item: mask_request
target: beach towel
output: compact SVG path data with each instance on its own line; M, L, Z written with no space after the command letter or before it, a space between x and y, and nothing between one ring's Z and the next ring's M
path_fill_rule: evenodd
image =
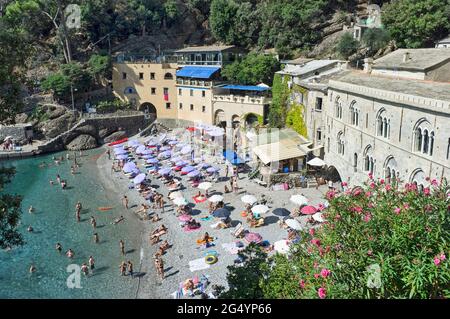
M210 265L206 263L205 258L200 258L190 261L189 262L189 268L191 272L202 270L210 268Z
M203 221L207 221L212 219L214 217L210 215L208 216L199 218Z
M224 243L222 244L222 248L226 251L233 255L239 254L238 253L239 251L243 249L243 247L238 247L235 242L230 242L232 243Z
M201 229L201 227L196 228L192 229L194 228L189 228L187 225L183 227L183 229L185 232L189 232L196 231Z

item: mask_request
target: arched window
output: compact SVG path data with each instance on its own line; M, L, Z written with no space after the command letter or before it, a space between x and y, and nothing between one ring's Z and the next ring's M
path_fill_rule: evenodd
M374 166L373 151L371 145L369 145L365 148L364 153L364 171L369 172L373 174L374 170Z
M384 168L385 172L385 178L390 182L396 179L398 170L397 167L397 163L393 156L388 156L388 157L385 162Z
M358 163L358 157L357 153L354 153L353 162L353 166L356 170Z
M430 124L427 120L423 119L417 123L415 127L414 132L413 150L417 152L431 156L433 155L434 144L435 134Z
M378 113L376 119L377 123L376 128L376 135L381 137L388 138L390 137L390 119L388 119L385 109L383 107Z
M171 73L167 73L164 75L164 79L167 80L173 80L173 75Z
M342 118L342 106L341 101L339 96L337 96L335 102L335 116L340 119Z
M353 125L355 125L355 113L354 102L352 102L349 108L350 114L350 123Z
M337 150L338 154L344 155L345 150L344 145L344 137L343 132L339 132L337 136Z

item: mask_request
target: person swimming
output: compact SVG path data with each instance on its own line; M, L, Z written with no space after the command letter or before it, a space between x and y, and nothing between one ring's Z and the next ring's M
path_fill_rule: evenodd
M116 225L117 224L124 220L125 218L121 215L119 218L115 219L113 223L112 224Z
M32 226L29 226L27 229L28 232L33 232L34 230Z
M57 243L55 247L55 248L60 254L62 251L62 245L59 243Z
M31 204L28 211L30 214L33 213L34 209L32 205Z
M72 249L70 249L66 252L66 256L69 258L73 258L74 256L74 251L73 253Z

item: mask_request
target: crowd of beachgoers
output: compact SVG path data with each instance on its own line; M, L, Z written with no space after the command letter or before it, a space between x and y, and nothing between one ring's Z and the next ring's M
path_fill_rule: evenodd
M148 275L140 277L142 281L137 296L143 298L149 297L166 298L216 298L214 285L226 285L227 265L242 265L244 261L238 256L238 252L253 242L269 253L289 253L289 246L300 239L300 231L319 226L323 219L321 211L326 209L327 202L323 198L324 189L294 189L274 192L253 182L242 172L218 153L213 137L221 136L221 128L203 126L177 129L167 133L162 133L146 138L137 138L115 145L107 146L102 160L110 163L110 173L124 190L120 196L125 214L116 222L120 222L129 214L135 214L148 226L142 242L148 257L141 260L140 271ZM126 272L126 264L120 270Z

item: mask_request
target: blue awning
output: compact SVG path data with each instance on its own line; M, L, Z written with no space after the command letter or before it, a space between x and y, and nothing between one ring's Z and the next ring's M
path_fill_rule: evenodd
M220 67L208 67L190 66L186 66L182 68L183 69L177 71L176 74L179 77L200 78L198 79L209 79L213 74L219 70L220 70Z
M225 85L221 87L221 88L233 90L253 91L263 92L264 91L270 90L270 88L269 87L257 86L238 85Z
M227 150L223 152L224 157L233 165L237 165L246 163L233 151L231 150Z

